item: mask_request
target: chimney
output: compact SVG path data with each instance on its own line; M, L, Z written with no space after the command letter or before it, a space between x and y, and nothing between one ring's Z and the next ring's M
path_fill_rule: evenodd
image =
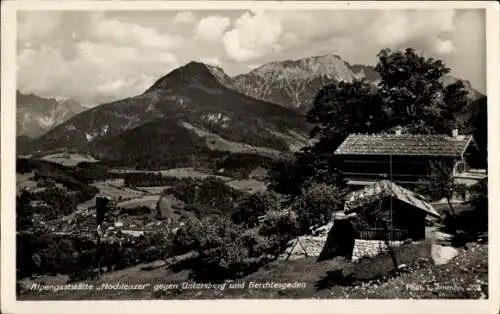
M393 129L395 130L395 135L399 135L398 136L402 134L402 128L401 126L397 126Z
M459 129L455 128L453 129L452 130L452 137L454 137L454 138L458 136L459 135L458 130Z

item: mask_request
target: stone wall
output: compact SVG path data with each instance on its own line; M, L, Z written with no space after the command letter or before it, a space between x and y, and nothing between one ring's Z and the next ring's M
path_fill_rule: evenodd
M312 256L317 257L319 256L325 244L326 240L326 235L321 235L319 236L303 236L299 237L300 243L297 242L297 238L292 240L288 243L288 247L282 255L278 258L283 259L287 259L289 255L291 260Z
M356 261L363 257L372 257L384 252L389 251L383 240L368 240L356 239L354 245L352 257L352 261ZM401 245L404 241L390 241L392 247Z

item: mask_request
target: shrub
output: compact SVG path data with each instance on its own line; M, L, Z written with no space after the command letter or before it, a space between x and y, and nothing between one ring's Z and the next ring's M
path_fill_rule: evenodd
M242 247L246 248L248 252L248 257L253 258L264 257L272 253L272 249L270 245L270 241L269 237L266 237L259 233L259 228L247 229L242 235L240 239Z
M280 202L279 198L276 193L270 192L257 192L259 193L245 195L233 214L232 215L232 219L234 223L242 225L247 228L252 228L258 225L258 218L266 213L270 211L278 211L280 208Z
M308 187L303 189L299 198L293 205L293 210L297 213L301 232L306 233L310 232L311 228L323 225L331 221L332 213L342 209L344 195L345 191L339 190L336 186L323 183L313 183Z
M300 230L297 218L293 212L271 212L267 214L265 219L260 226L259 233L260 234L268 238L268 248L267 253L276 256L276 257L286 249L288 242L298 235Z
M17 235L16 255L17 261L17 273L20 278L36 274L68 274L75 280L83 280L96 265L96 244L92 240L76 236L56 236L44 231L38 231L32 234L25 233ZM106 266L109 271L113 269L121 269L142 262L150 262L164 257L167 250L171 245L170 239L163 234L150 234L143 237L123 239L123 244L106 242L101 245L101 266Z
M194 251L195 255L188 264L194 278L199 281L217 281L232 278L238 278L254 271L264 264L270 261L268 255L277 255L284 243L288 242L292 234L286 227L287 217L279 218L269 225L274 228L268 228L266 232L282 232L269 236L257 228L246 230L241 226L235 224L229 219L222 217L208 217L201 220L191 219L182 227L178 230L174 240L174 249L178 255L190 251Z
M244 259L248 255L240 244L238 240L243 231L242 228L234 224L229 220L223 217L215 218L208 217L198 221L193 219L188 222L185 227L179 230L176 236L176 243L185 247L191 249L197 253L197 257L193 260L192 267L192 275L199 280L216 280L236 276L243 270Z
M178 229L173 240L173 248L172 250L174 255L178 255L186 253L196 249L200 246L200 242L199 237L201 231L200 230L202 226L200 220L193 218L188 218L184 223L184 225Z

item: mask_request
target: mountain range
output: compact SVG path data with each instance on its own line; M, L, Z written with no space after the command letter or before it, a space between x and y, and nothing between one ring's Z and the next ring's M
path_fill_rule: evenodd
M229 79L220 68L215 67L196 62L190 62L156 81L150 88L140 95L104 104L78 114L29 144L31 150L49 151L70 149L80 151L90 151L100 159L110 160L136 167L141 164L159 162L166 163L187 164L216 152L244 153L276 156L307 144L307 134L308 126L301 115L281 106L252 98L227 87L224 81Z
M373 84L378 84L380 76L373 66L356 64L351 65L338 56L331 54L327 55L294 60L289 60L269 63L255 69L248 73L233 77L233 88L249 96L281 105L301 113L307 112L311 107L318 90L325 85L338 81L352 82L354 80L364 79ZM470 98L473 101L483 96L480 92L474 89L468 81L463 81ZM451 76L444 76L443 84L448 85L458 80Z
M299 112L303 113L309 109L317 92L322 86L335 81L343 81L350 82L358 78L351 69L349 64L336 55L325 55L325 56L302 59L293 61L289 60L269 63L255 69L248 73L236 76L233 80L236 90L259 99L279 104L285 107L291 108Z
M25 94L18 91L16 93L17 118L16 125L18 136L26 136L32 138L39 137L54 127L64 122L71 117L87 109L89 109L72 99L66 99L46 98L38 96L34 94Z
M334 54L316 57L268 63L245 74L230 78L221 68L197 62L191 62L174 70L158 80L142 94L108 103L87 110L77 103L72 101L58 102L54 99L35 102L40 96L18 94L18 131L28 123L20 123L30 117L37 127L45 121L54 122L49 132L32 130L24 131L18 135L41 134L38 138L29 141L18 137L18 153L30 153L40 151L72 150L90 152L98 158L128 166L139 167L191 165L198 162L205 164L216 155L222 152L229 154L241 153L272 157L299 149L310 142L307 136L310 126L306 124L303 115L311 106L317 92L322 86L335 81L351 81L364 78L375 85L380 79L373 66L351 65ZM465 83L472 101L484 96ZM63 111L67 120L61 124L63 118L50 120L41 114L47 114L51 117L63 117ZM448 85L457 79L445 76L444 83ZM47 113L37 109L45 106Z

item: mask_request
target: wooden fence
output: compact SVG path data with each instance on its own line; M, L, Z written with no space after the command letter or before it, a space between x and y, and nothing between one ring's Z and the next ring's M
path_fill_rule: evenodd
M394 241L402 241L409 238L409 234L408 230L404 229L393 229L388 231L384 231L384 229L380 228L365 228L367 229L360 230L358 238L365 240L386 240L385 233L388 232L389 240Z

